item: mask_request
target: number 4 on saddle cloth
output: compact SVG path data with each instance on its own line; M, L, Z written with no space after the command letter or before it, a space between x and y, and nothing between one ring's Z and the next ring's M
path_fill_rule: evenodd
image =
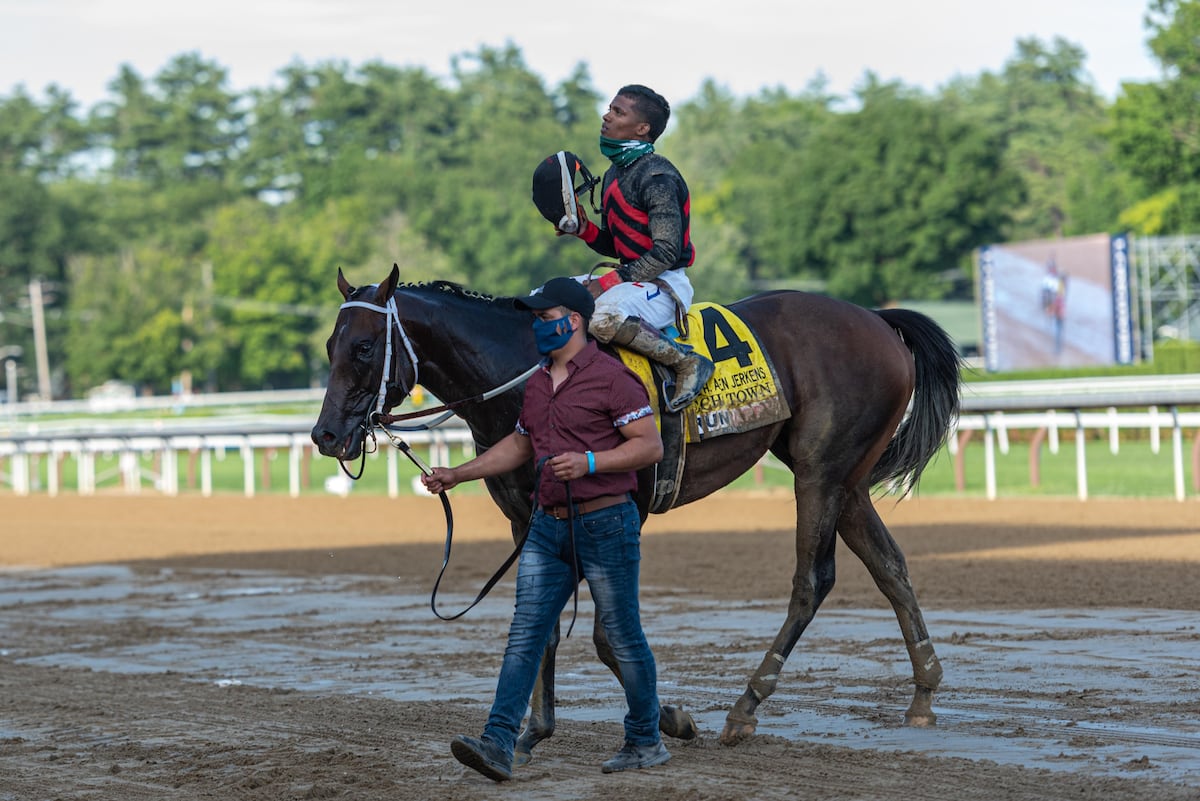
M676 336L677 341L691 346L714 363L714 374L689 406L677 413L666 412L662 384L671 378L670 371L639 354L620 348L615 349L623 363L639 377L647 389L663 441L664 455L658 466L650 512L657 513L670 509L678 493L684 465L685 445L729 434L748 431L790 418L791 413L786 400L780 393L773 365L749 326L729 309L713 303L698 303L689 308L686 327L689 336Z

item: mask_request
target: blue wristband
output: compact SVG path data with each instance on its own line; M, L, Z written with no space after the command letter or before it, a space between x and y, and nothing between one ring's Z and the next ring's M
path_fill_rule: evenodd
M595 458L592 451L587 451L586 454L588 466L588 473L593 475L596 471Z

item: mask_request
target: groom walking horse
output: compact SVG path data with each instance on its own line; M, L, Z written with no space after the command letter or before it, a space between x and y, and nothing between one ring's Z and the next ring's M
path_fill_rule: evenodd
M781 628L727 718L720 740L732 746L755 732L757 706L774 692L786 660L835 582L835 537L839 536L862 562L895 611L912 665L915 690L904 720L913 725L931 725L936 719L931 703L942 673L907 572L904 556L873 507L872 487L913 484L942 444L959 405L959 358L950 337L928 317L906 309L869 310L831 298L794 291L775 291L749 297L729 306L756 333L774 368L791 417L756 429L689 444L676 507L704 497L749 471L768 450L793 472L797 515L791 599ZM338 271L338 288L345 300L327 344L331 370L326 395L311 438L323 454L347 461L359 457L376 411L398 406L418 382L444 402L477 397L515 377L539 360L528 315L513 308L511 298L497 299L444 282L402 286L395 267L382 283L353 288ZM488 449L512 432L520 410L522 390L516 388L455 409L468 425L479 449ZM553 677L557 629L543 659L526 728L517 744L518 764L553 730ZM519 534L530 518L533 464L486 480L492 497ZM694 724L681 712L664 707L661 719L668 734L695 734ZM613 669L617 665L600 629L594 633L601 658ZM637 494L644 516L650 493L646 488Z

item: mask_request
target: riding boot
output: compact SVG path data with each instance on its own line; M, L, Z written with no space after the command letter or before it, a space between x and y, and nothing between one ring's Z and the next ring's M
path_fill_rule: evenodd
M688 406L713 374L714 366L710 360L696 352L690 346L681 344L635 316L626 318L619 326L610 341L614 344L626 347L672 369L674 373L674 393L665 403L667 411L676 412Z

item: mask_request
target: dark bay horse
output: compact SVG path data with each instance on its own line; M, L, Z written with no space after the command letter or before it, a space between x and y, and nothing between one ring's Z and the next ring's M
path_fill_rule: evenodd
M904 309L872 311L828 297L778 290L753 296L730 305L758 335L776 370L793 416L770 426L689 444L676 507L704 497L749 471L768 450L793 472L797 515L793 587L785 621L744 692L729 711L720 741L732 746L756 731L756 707L775 690L782 666L835 582L835 543L837 535L864 564L895 610L913 668L915 692L904 719L911 725L933 725L932 694L943 676L899 548L873 507L871 489L879 485L913 484L943 442L960 400L959 357L949 337L929 317ZM445 403L478 397L528 370L538 359L528 313L514 309L510 299L488 297L445 282L400 286L397 268L380 284L354 288L338 272L338 287L345 300L327 344L330 366L328 389L311 437L322 453L348 462L360 457L373 413L394 408L418 382ZM513 431L524 391L520 387L456 408L482 451ZM543 660L526 728L517 745L517 762L527 761L535 744L553 732L556 632ZM533 465L486 481L492 497L519 535L530 518ZM683 710L663 707L663 732L678 737L696 736L695 724ZM619 675L615 660L598 624L594 636L600 658ZM638 499L644 518L651 492L645 480Z

